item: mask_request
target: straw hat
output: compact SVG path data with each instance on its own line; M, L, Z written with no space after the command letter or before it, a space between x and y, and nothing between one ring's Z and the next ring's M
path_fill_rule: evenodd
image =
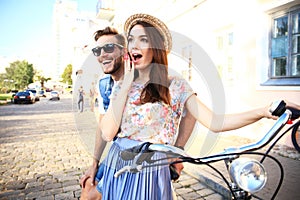
M157 18L153 16L146 14L134 14L127 19L125 23L124 28L125 33L128 33L129 31L132 27L137 21L143 21L148 23L155 27L161 34L163 36L165 49L168 51L166 52L170 52L172 47L172 37L170 32L166 25L160 20Z

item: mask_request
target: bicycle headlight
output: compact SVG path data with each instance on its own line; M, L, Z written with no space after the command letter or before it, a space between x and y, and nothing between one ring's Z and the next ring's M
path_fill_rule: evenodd
M266 183L267 179L267 175L264 167L261 163L256 160L247 158L238 158L232 162L229 168L229 173L232 180L242 189L248 192L252 193L260 191L264 186Z

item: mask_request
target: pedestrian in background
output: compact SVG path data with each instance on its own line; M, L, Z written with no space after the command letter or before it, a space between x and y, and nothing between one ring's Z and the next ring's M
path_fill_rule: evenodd
M95 92L96 94L95 90L95 86L93 81L92 84L90 91L90 95L89 93L90 97L90 106L91 112L94 112L95 102Z
M83 86L80 86L79 90L78 91L79 94L78 99L78 108L79 112L83 112L84 106L84 93Z

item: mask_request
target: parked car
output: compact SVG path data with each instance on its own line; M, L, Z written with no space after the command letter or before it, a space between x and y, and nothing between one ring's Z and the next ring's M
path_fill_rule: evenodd
M32 92L35 98L35 101L39 101L39 99L40 101L39 96L36 89L29 89L25 90L28 91Z
M51 92L52 90L53 89L47 88L46 87L46 92Z
M14 102L15 104L22 103L34 103L35 101L35 97L33 93L29 91L23 91L16 93L14 96Z
M12 98L13 98L18 91L19 90L11 90Z
M50 94L50 100L60 100L59 92L57 91L51 91Z

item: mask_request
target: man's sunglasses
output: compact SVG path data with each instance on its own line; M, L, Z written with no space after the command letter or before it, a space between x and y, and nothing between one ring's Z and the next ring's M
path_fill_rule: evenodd
M121 48L125 48L122 45L113 43L109 43L111 44L105 44L104 46L100 47L99 46L92 49L93 54L96 56L100 56L101 55L101 51L103 48L104 52L108 53L112 53L114 51L115 47L116 46Z

